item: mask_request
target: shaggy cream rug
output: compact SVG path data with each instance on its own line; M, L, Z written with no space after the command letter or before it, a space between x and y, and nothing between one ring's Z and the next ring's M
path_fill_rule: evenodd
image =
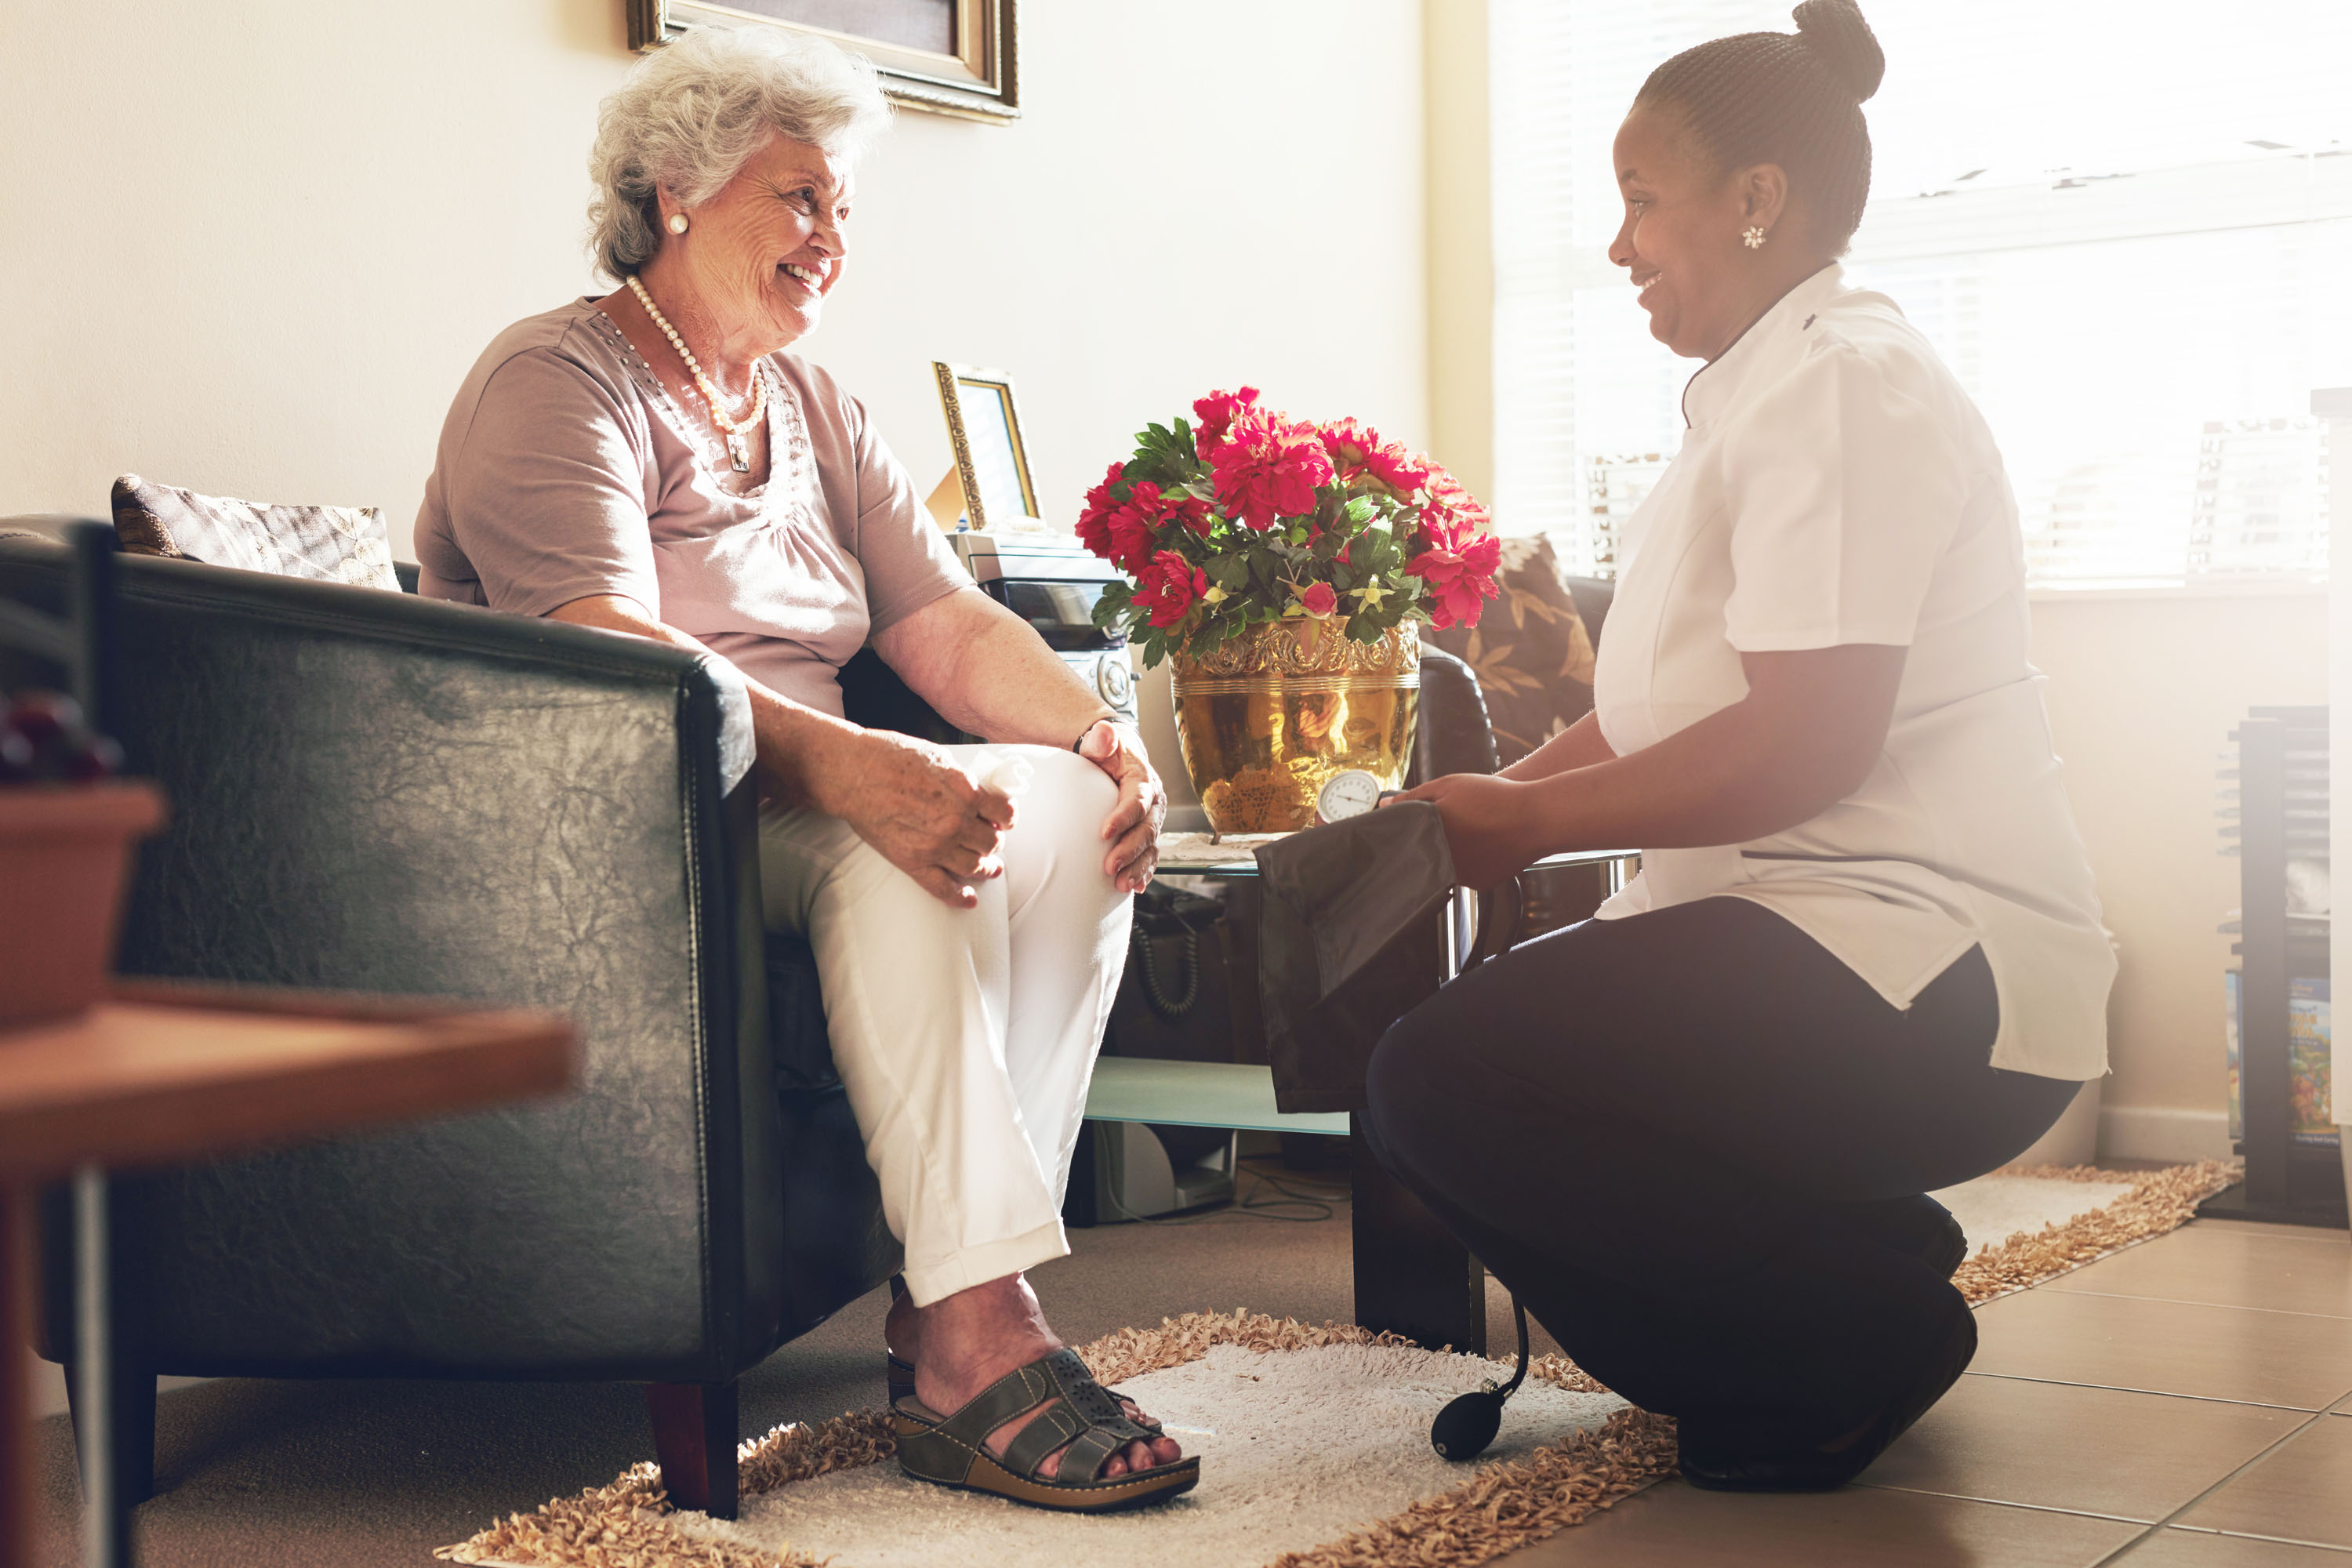
M1630 1407L1558 1355L1538 1359L1483 1463L1471 1471L1436 1458L1427 1443L1429 1422L1449 1399L1507 1370L1483 1359L1427 1352L1344 1324L1317 1328L1242 1311L1186 1315L1150 1331L1124 1331L1080 1351L1099 1377L1127 1387L1205 1462L1199 1489L1159 1509L1104 1518L1068 1518L907 1480L888 1463L892 1442L878 1411L780 1429L743 1447L741 1519L730 1522L667 1509L651 1465L640 1465L610 1485L512 1518L437 1554L464 1563L630 1568L903 1568L954 1562L1043 1568L1081 1557L1148 1568L1470 1568L1566 1527L1673 1471L1673 1422ZM2234 1173L2212 1162L2126 1177L2082 1168L2004 1172L1938 1194L1981 1247L1955 1279L1972 1304L2021 1289L2179 1226Z

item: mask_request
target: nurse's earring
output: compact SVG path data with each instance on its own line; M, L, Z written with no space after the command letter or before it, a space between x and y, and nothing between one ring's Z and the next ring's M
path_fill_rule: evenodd
M1751 250L1759 249L1766 244L1767 231L1760 226L1749 226L1742 236L1744 245Z

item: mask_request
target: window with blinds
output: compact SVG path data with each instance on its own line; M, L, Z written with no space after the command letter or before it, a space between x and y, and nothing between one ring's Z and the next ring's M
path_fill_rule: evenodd
M1883 89L1865 108L1876 155L1872 201L1846 262L1850 282L1887 292L1926 333L1975 398L2000 441L2021 506L2031 575L2042 584L2142 584L2326 574L2327 426L2310 415L2315 391L2352 385L2352 96L2342 78L2352 51L2352 7L2336 0L2268 0L2191 13L2107 0L1864 0L1889 61ZM1676 51L1724 33L1791 29L1790 0L1490 0L1496 518L1505 532L1549 532L1584 571L1611 573L1617 531L1672 457L1680 438L1679 391L1696 366L1658 345L1607 247L1622 217L1609 156L1616 128L1648 70Z

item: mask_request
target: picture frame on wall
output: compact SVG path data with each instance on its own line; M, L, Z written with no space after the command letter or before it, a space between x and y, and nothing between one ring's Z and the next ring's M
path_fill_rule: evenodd
M961 521L973 531L1045 531L1011 379L1004 372L943 362L932 362L953 456L953 464L927 505L944 530L953 531Z
M906 107L985 121L1003 122L1018 118L1016 0L625 0L632 47L641 51L657 47L698 26L772 26L820 36L873 61L888 98Z

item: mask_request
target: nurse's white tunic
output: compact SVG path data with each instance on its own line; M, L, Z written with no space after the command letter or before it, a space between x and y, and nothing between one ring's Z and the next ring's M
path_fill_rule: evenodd
M1930 346L1885 295L1846 289L1834 264L1798 286L1687 385L1683 449L1633 518L1596 670L1595 708L1603 736L1620 756L1654 744L1747 694L1740 654L1866 643L1908 647L1885 748L1859 791L1798 827L1739 845L1643 851L1642 874L1598 912L1612 920L1717 894L1753 900L1797 924L1899 1008L1972 945L1982 944L1998 987L2000 1018L1991 1065L2069 1080L2105 1072L2105 1000L2116 970L2086 857L2063 794L2037 673L2027 661L2028 616L2018 510L1990 429Z

